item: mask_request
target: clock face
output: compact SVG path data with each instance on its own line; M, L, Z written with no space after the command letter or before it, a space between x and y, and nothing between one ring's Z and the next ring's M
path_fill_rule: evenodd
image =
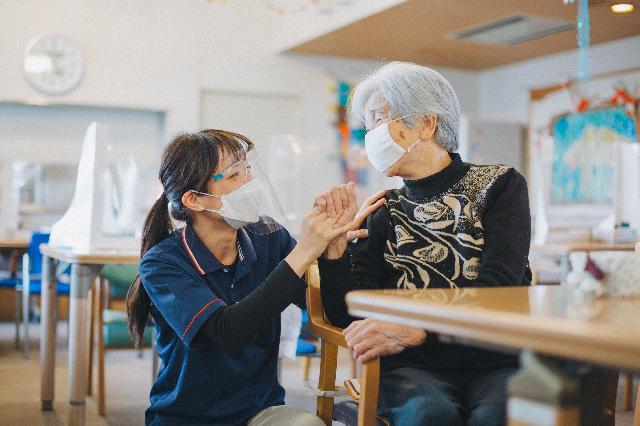
M33 88L48 95L59 95L67 93L76 87L82 79L84 74L85 62L84 56L80 48L72 42L63 37L55 35L44 35L33 40L27 48L24 60L24 71L26 79Z

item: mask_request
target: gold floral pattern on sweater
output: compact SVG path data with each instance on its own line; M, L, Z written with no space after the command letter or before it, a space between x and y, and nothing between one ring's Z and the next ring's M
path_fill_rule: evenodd
M398 289L412 289L432 287L447 287L455 288L478 277L484 240L484 230L482 224L482 216L485 206L487 194L497 179L510 169L506 166L477 166L473 165L461 179L445 192L419 200L412 200L407 197L405 188L388 193L387 202L395 238L387 240L384 256L385 261L400 274L396 285Z

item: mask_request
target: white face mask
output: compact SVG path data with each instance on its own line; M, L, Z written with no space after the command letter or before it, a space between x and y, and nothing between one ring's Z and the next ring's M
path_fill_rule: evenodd
M199 192L194 190L190 191L200 195L216 197L221 199L222 204L222 208L219 210L208 209L204 208L203 210L220 214L231 227L238 229L244 226L255 223L260 221L260 201L261 188L260 183L255 179L253 179L237 189L228 194L220 196Z
M394 164L398 161L420 141L420 138L407 149L402 147L394 141L389 132L389 124L407 117L404 116L380 125L374 129L366 133L365 138L365 150L368 158L371 163L379 172L384 173Z

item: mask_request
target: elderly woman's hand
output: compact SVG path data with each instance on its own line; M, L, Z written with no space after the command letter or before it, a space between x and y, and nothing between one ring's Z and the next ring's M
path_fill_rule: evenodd
M333 260L342 256L346 247L346 242L354 240L358 238L366 238L368 235L368 231L359 229L363 222L368 216L385 202L384 196L386 191L379 191L367 199L358 211L355 192L355 186L353 182L348 182L350 183L334 186L328 191L316 197L314 205L327 212L330 217L336 218L336 226L341 227L349 224L349 231L333 240L329 245L324 256Z
M423 343L426 338L426 331L422 329L390 323L369 318L353 322L343 331L346 342L354 357L358 362L365 363L382 356L393 355L402 352L405 348L417 346Z
M295 248L285 259L292 269L298 276L302 277L309 265L321 255L325 251L328 244L334 239L340 235L345 234L350 228L349 224L340 227L336 227L336 218L330 218L326 213L316 206L304 216L299 238Z

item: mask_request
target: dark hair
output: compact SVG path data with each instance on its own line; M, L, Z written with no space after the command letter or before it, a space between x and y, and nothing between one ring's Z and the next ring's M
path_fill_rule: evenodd
M193 133L186 133L176 136L166 147L163 153L159 173L159 178L164 190L162 194L152 207L145 220L142 235L140 257L144 256L146 252L169 235L174 230L171 218L191 223L192 219L188 210L182 203L182 195L191 190L206 192L209 180L218 164L220 152L232 154L239 151L245 143L250 148L254 145L246 136L223 130L208 129ZM126 302L129 321L129 330L137 346L141 344L145 328L148 323L151 306L151 300L138 275L129 288Z

